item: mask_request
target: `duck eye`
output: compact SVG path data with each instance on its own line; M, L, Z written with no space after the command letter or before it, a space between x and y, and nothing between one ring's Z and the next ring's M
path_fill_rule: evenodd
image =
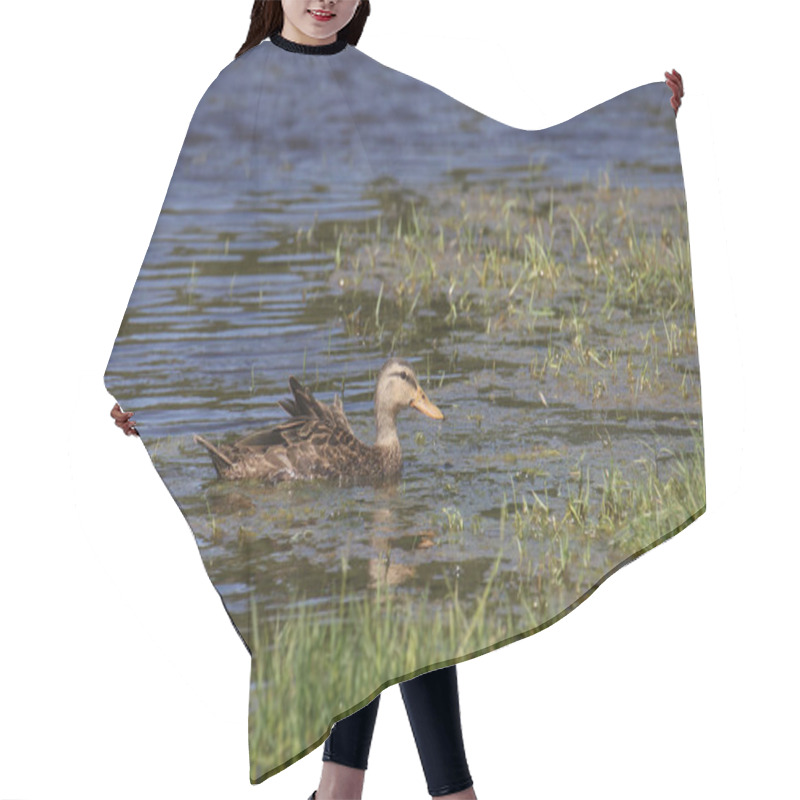
M406 372L404 370L400 375L401 379L406 380L407 380L408 377Z

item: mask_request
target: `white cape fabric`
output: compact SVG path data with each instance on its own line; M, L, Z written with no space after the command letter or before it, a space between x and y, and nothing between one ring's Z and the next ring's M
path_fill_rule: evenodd
M518 130L479 113L436 89L379 63L350 45L326 54L287 50L272 37L224 68L197 106L105 374L106 388L134 418L154 465L189 523L208 573L253 660L250 711L251 781L262 781L323 743L333 722L357 710L392 683L468 659L541 630L585 600L613 571L680 531L705 510L701 401L685 199L671 93L662 82L639 87L545 131ZM377 394L401 398L391 412L402 452L402 473L390 470L376 444L376 383L386 363L397 375ZM521 103L533 102L527 82L519 81ZM402 391L422 392L430 404L424 407ZM241 475L227 468L243 461L250 465Z

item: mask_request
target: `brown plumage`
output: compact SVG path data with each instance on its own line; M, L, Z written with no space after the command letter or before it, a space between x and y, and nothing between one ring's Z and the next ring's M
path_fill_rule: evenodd
M208 449L219 476L226 479L261 478L273 483L289 480L307 480L319 478L337 478L341 480L378 480L398 476L402 469L402 455L396 427L396 414L405 407L411 407L435 419L444 419L442 412L430 402L422 389L410 364L402 359L392 358L385 363L377 377L375 395L376 440L374 445L363 444L354 434L346 417L339 395L335 395L331 406L316 400L308 388L303 386L293 376L288 380L294 399L278 402L290 415L289 419L273 428L251 434L229 446L215 446L198 434L193 439Z

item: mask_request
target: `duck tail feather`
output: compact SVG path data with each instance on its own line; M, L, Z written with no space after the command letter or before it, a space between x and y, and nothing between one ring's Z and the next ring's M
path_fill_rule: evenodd
M209 451L215 468L221 477L225 470L233 466L233 462L213 444L200 435L194 435L194 441L202 445Z

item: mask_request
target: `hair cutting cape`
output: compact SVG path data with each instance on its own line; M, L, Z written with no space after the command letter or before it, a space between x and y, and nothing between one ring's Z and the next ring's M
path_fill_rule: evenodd
M527 131L505 125L347 45L323 54L283 48L272 37L224 68L197 106L105 374L106 386L126 410L135 411L142 441L195 536L204 565L252 659L249 709L251 781L262 781L321 744L335 721L360 708L392 683L476 656L537 632L575 608L618 568L677 533L705 510L701 402L685 198L671 92L661 81L634 89L547 130ZM527 85L520 82L520 102L530 102Z

